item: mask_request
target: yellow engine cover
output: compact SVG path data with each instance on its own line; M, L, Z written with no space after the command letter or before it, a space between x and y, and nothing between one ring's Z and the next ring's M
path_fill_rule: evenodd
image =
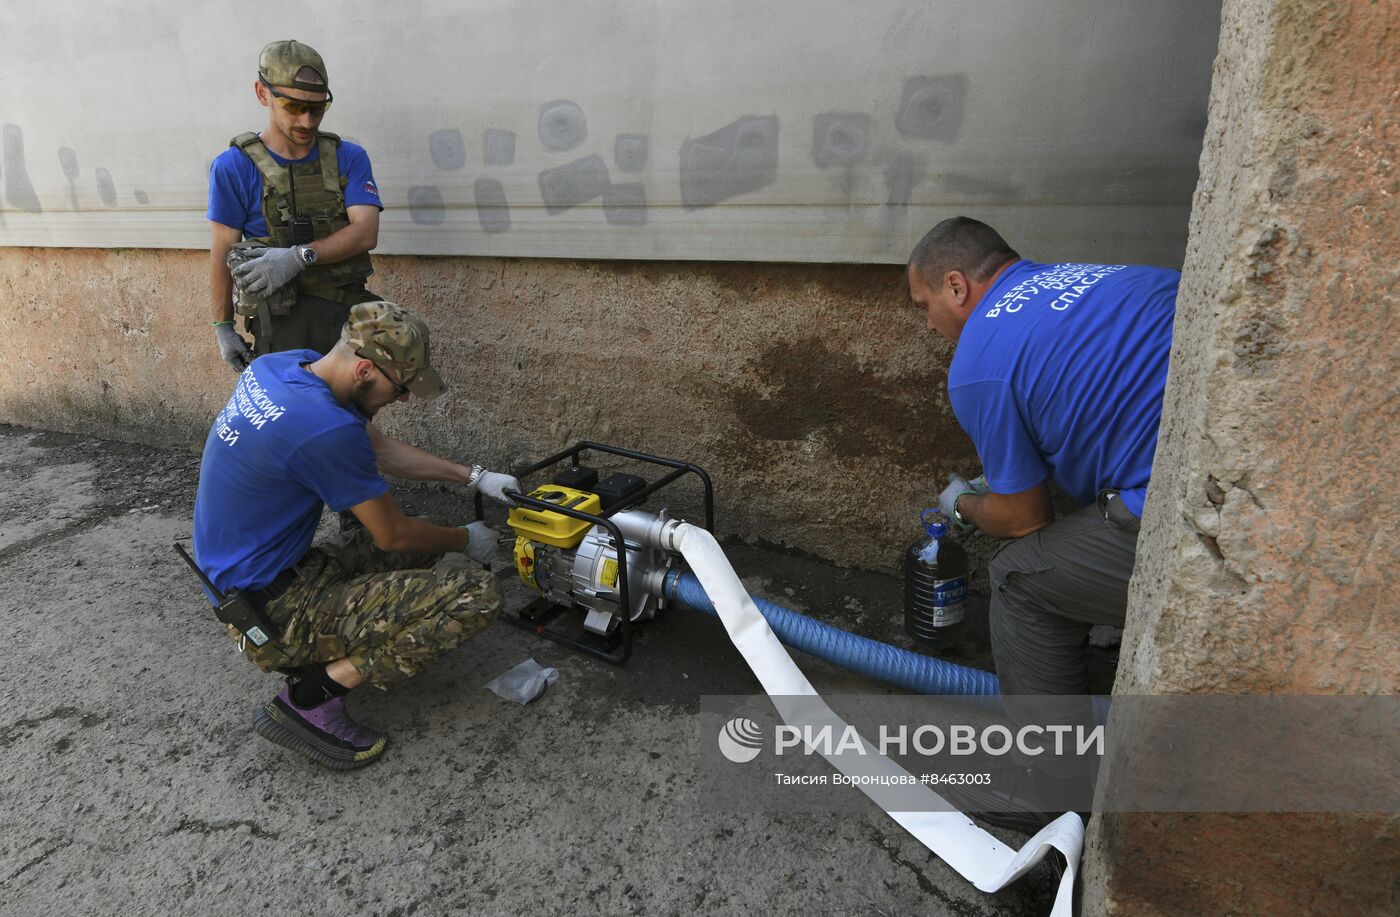
M528 586L538 588L535 572L535 551L534 544L526 536L519 536L516 540L513 553L517 571L524 583Z
M568 549L577 547L592 524L557 512L542 511L529 507L517 507L509 511L508 523L518 535L543 544ZM601 500L597 494L560 485L551 485L541 487L528 495L533 498L579 511L596 515L601 510Z

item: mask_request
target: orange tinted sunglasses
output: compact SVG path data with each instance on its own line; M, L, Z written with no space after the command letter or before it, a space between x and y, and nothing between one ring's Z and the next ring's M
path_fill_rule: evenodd
M274 97L279 107L293 115L300 115L309 112L314 118L323 116L332 103L333 97L329 90L325 91L327 97L324 101L312 102L291 97L283 94L265 80L259 80Z

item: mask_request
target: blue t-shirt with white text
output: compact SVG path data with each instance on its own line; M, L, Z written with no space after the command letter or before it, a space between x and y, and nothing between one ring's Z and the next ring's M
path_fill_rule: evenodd
M240 148L230 147L214 159L210 169L207 220L242 230L244 239L265 237L269 233L262 209L263 178L250 158ZM383 207L366 150L356 144L341 139L337 154L338 172L348 180L344 188L345 206L372 205L382 211ZM308 156L297 160L287 160L269 149L272 158L281 165L305 163L319 161L319 144L314 144Z
M997 493L1019 493L1052 477L1079 505L1089 505L1103 489L1118 489L1127 508L1141 516L1160 420L1180 273L1146 266L1083 264L1042 264L1021 260L1007 268L983 297L962 330L949 371L948 390L955 415L976 445L990 489Z
M303 365L320 358L313 350L295 350L260 356L241 374L230 401L216 419L205 443L194 512L193 538L197 562L219 589L260 590L304 555L310 546L325 505L338 512L388 492L388 484L379 473L363 415L355 407L339 405L328 385Z

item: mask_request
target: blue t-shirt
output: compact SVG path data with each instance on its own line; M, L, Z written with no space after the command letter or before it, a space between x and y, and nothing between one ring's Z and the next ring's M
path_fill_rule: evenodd
M194 512L193 548L200 567L220 589L262 589L309 550L324 504L338 512L386 493L389 487L378 471L364 416L352 406L340 406L328 385L302 365L320 358L313 350L295 350L261 356L241 374L230 401L216 419L205 443Z
M210 168L209 200L206 218L211 221L242 230L244 238L266 237L268 231L262 208L263 178L250 158L239 148L229 147L214 160ZM339 173L349 179L344 189L345 206L372 205L383 210L367 152L357 144L340 140L337 157ZM268 150L278 164L319 162L319 144L315 144L308 156L298 160L287 160Z
M1019 493L1051 477L1080 505L1090 505L1102 489L1118 489L1127 508L1141 516L1159 425L1180 273L1171 270L1139 266L1083 264L1040 264L1022 260L1007 268L981 299L960 334L947 383L954 413L975 444L992 492Z

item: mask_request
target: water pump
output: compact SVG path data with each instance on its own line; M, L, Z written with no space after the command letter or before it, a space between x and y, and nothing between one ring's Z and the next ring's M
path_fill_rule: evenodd
M655 616L667 606L662 594L666 573L679 564L676 556L652 546L656 540L647 536L668 521L666 509L653 513L636 509L647 497L689 473L699 477L704 486L705 528L713 532L713 486L707 472L691 464L585 440L518 473L522 479L569 459L570 464L528 494L508 494L517 504L507 519L516 536L512 554L520 580L543 595L516 614L504 618L549 639L619 665L630 658L633 626ZM580 463L585 451L601 452L672 469L652 484L631 474L613 474L599 481L596 471ZM570 612L582 612L582 623L570 631L552 625Z
M742 586L713 538L713 488L708 474L695 465L590 442L582 442L518 473L522 479L571 458L571 463L528 494L508 493L517 504L508 521L516 535L513 554L520 579L543 594L516 614L503 614L500 619L619 666L631 656L633 627L666 611L669 605L710 614L719 614L700 578L708 574L713 582L731 581L741 591ZM922 693L975 695L999 706L996 675L878 642L744 593L781 643L833 664L904 689ZM699 526L636 508L648 496L689 473L699 477L704 486L705 538L693 538ZM600 481L595 471L581 464L581 454L589 449L672 469L652 484L628 475L613 475ZM568 631L555 625L567 617L583 618Z

